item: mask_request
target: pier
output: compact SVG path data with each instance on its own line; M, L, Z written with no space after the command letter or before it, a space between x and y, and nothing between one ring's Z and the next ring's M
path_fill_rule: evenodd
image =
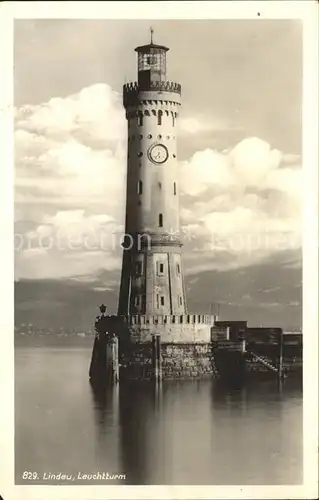
M90 380L109 384L116 384L122 380L148 380L158 382L166 379L215 378L244 383L247 378L265 376L275 377L280 380L297 373L301 376L302 366L302 333L285 332L280 328L249 328L246 322L220 322L216 320L212 327L206 317L187 318L190 326L194 320L205 327L200 335L195 335L198 331L197 327L192 338L190 328L188 336L181 338L174 334L175 320L162 318L156 322L152 319L153 324L158 325L151 332L146 328L143 336L136 336L136 318L123 318L103 315L97 318L95 325L96 331L90 369ZM144 317L143 324L147 325L150 320ZM172 323L172 330L168 331L166 325ZM139 325L143 322L139 317Z

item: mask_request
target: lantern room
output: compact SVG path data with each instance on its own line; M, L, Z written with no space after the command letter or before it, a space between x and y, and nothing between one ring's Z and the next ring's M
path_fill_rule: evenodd
M169 49L165 46L159 45L153 43L153 39L151 36L151 43L147 45L137 47L135 50L138 56L137 64L138 78L138 85L141 90L146 90L152 87L152 82L162 82L166 81L166 53Z

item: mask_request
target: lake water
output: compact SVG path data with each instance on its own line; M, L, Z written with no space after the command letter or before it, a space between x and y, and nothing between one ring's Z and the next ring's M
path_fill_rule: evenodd
M15 484L111 484L213 484L217 485L302 484L302 391L300 385L287 380L279 391L276 382L262 382L237 390L222 390L216 381L163 382L160 390L146 382L117 387L100 393L94 393L87 378L92 349L86 347L42 348L21 347L16 349L15 396ZM68 478L54 480L53 474L69 474ZM24 479L27 471L34 473L33 479Z

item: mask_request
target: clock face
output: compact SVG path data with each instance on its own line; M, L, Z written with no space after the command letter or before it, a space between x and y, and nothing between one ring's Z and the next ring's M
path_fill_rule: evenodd
M154 163L161 164L165 162L167 160L168 156L168 151L166 147L164 145L160 144L155 144L150 148L149 153L149 157Z

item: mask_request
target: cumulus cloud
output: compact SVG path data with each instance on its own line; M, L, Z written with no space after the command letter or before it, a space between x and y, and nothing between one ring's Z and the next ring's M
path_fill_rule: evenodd
M283 164L282 159L287 156L259 138L252 137L244 140L223 154L210 150L198 152L181 165L181 174L182 192L189 207L181 212L182 220L186 234L190 233L187 242L190 252L196 250L197 259L189 259L189 271L202 270L205 264L198 262L200 255L208 267L226 269L248 265L259 261L273 253L285 250L295 250L301 247L301 211L302 193L301 189L302 173L300 166ZM300 157L294 156L295 161L299 161ZM203 243L198 249L198 241Z
M17 277L52 277L89 275L104 269L117 269L121 266L119 234L123 233L126 168L126 127L120 95L104 84L98 84L84 89L77 94L64 98L54 98L45 104L24 106L15 110L15 161L16 271ZM185 244L186 271L196 272L200 263L201 269L215 268L220 269L237 267L255 262L280 249L300 246L301 178L300 160L298 156L272 149L268 143L256 137L250 137L222 153L208 148L198 152L180 164L181 220ZM196 135L201 132L215 127L206 122L190 118L180 122L184 133ZM183 147L182 137L178 147Z
M77 94L64 98L54 97L46 103L39 105L26 105L15 110L15 119L17 124L17 128L37 135L44 136L59 140L67 135L84 137L85 133L94 142L100 140L104 145L106 141L116 141L123 140L125 136L125 132L124 111L121 105L121 96L107 85L103 84L97 84L85 88Z

